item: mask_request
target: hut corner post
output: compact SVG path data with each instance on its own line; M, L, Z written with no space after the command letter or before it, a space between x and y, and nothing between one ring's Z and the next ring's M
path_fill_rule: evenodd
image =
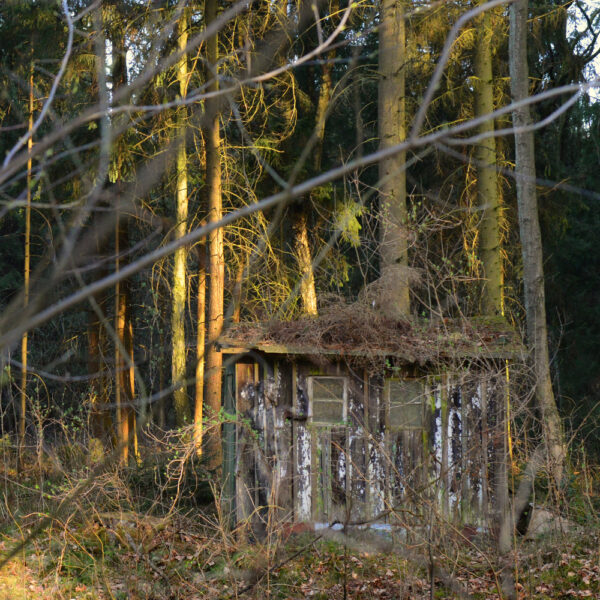
M221 498L221 507L224 523L231 528L236 525L236 505L235 501L236 487L236 424L232 418L236 413L235 374L235 367L233 363L225 368L225 384L223 388L223 403L225 414L222 437L223 441L223 476Z

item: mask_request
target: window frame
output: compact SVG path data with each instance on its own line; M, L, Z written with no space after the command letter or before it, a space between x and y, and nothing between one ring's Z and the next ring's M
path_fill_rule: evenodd
M346 425L348 417L348 377L337 375L315 375L308 377L308 394L309 398L308 409L308 416L311 423L323 427L337 427ZM315 400L320 401L325 401L336 402L334 399L314 398L314 384L315 380L324 380L322 379L335 380L340 380L343 384L341 401L342 407L342 417L341 421L334 422L330 421L315 420L313 408Z
M425 386L421 384L420 379L395 377L386 377L384 381L384 395L385 403L386 429L397 431L423 431L426 429L425 406ZM408 401L395 401L396 406L421 406L420 424L416 425L409 424L405 425L397 425L391 423L392 397L391 399L392 387L391 383L416 383L421 389L418 396Z

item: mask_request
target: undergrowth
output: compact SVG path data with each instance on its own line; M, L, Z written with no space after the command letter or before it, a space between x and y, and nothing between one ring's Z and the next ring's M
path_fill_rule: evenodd
M283 522L258 533L250 522L230 528L220 508L218 483L197 459L173 460L182 453L171 441L168 446L147 445L142 448L141 462L124 469L111 466L90 478L93 465L28 455L16 470L16 456L10 448L3 448L0 496L0 555L4 559L19 549L0 570L0 600L52 599L103 600L182 600L251 598L396 599L455 598L463 594L476 599L499 598L500 576L492 533L450 527L392 531L382 535L361 528L310 530ZM586 527L574 533L531 540L516 537L511 561L520 598L559 598L600 597L600 531L592 513L598 503L594 473L574 470L565 493L568 504L575 507L571 517Z

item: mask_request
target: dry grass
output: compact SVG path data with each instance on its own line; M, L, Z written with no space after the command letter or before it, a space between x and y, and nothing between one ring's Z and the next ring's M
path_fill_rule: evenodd
M291 535L289 527L274 523L261 540L253 537L251 523L240 523L234 531L227 528L217 505L192 503L200 469L172 459L185 453L185 432L179 440L168 438L168 447L144 447L147 460L140 468L108 469L93 481L46 530L32 538L27 546L0 571L0 600L177 600L253 598L261 599L308 598L370 600L456 598L460 589L476 600L498 598L496 562L493 540L485 532L475 539L439 519L409 533L382 537L373 534L368 538L363 530L340 532L299 530ZM598 597L600 593L600 555L596 521L588 521L586 535L549 540L516 540L514 563L520 598ZM85 465L59 474L56 470L37 472L33 456L22 475L16 477L13 466L3 472L0 555L7 553L33 530L41 518L56 513L55 509L87 473ZM581 503L589 520L595 515L595 495ZM590 473L579 474L580 489L590 493Z
M394 320L366 302L346 303L340 300L323 306L318 317L305 317L291 321L272 321L260 324L252 323L241 323L230 327L222 340L224 345L258 347L267 351L278 346L289 349L290 353L315 354L333 352L338 354L368 357L389 355L420 365L464 357L512 357L521 350L519 335L502 319L474 320Z

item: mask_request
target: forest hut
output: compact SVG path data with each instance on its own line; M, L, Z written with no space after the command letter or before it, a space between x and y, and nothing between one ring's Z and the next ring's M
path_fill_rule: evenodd
M343 307L320 317L265 324L237 324L219 342L225 363L224 406L229 419L224 428L225 503L237 522L250 518L257 527L268 520L321 523L400 523L424 517L431 509L453 521L483 523L493 510L496 472L506 458L507 432L505 413L507 394L506 362L520 359L523 351L517 335L504 321L397 322L366 312Z

